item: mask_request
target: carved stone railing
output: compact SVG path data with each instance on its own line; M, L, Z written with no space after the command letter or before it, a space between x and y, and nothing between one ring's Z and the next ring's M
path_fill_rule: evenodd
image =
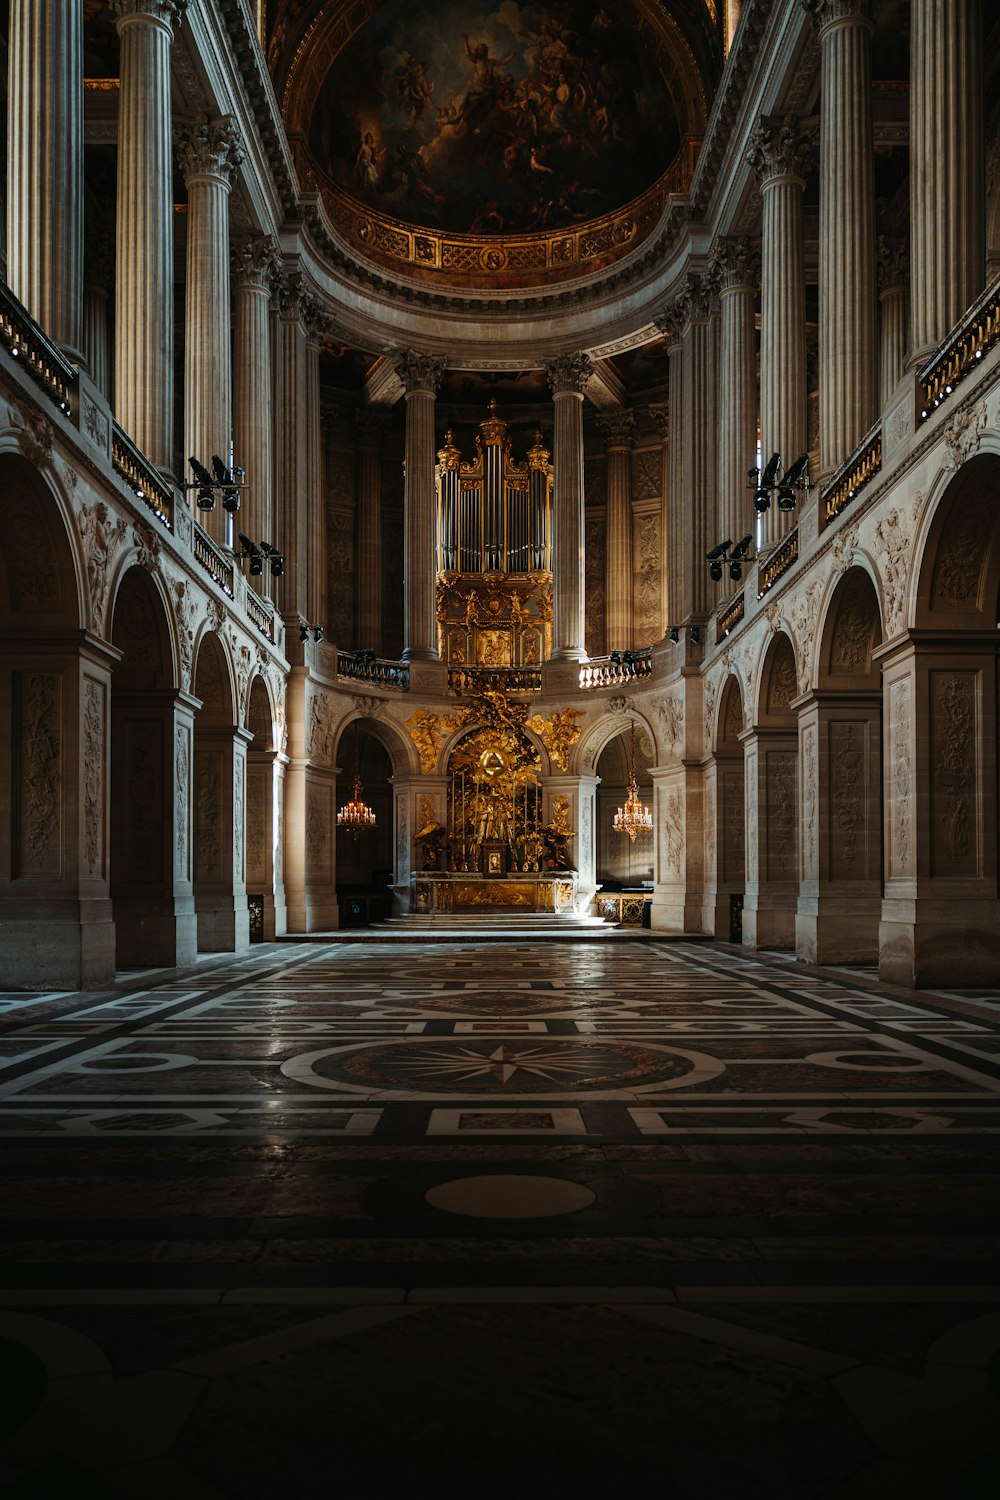
M264 599L248 587L246 591L246 612L249 620L265 637L273 642L275 637L274 607L271 601Z
M231 598L234 593L234 564L231 556L222 550L204 531L195 521L193 527L193 550L196 561Z
M926 421L1000 340L1000 278L996 278L986 290L977 304L964 318L942 347L918 373L918 422Z
M364 652L337 652L337 676L368 683L376 686L394 688L407 691L410 685L409 667L405 663L380 659Z
M539 667L480 668L474 667L450 666L448 672L448 689L461 696L474 696L488 689L509 693L528 693L539 692L542 686L541 671Z
M70 388L77 378L73 367L49 340L5 283L0 279L0 342L65 415L70 413Z
M580 689L593 689L626 684L638 678L650 677L653 671L652 646L643 649L610 654L610 656L592 659L580 667L579 683Z
M762 598L795 563L799 554L798 528L795 528L777 545L759 569L758 582L758 599Z
M721 639L726 636L743 620L745 612L745 596L742 590L739 594L727 601L719 608L717 616L717 639Z
M822 495L822 506L827 524L850 505L853 501L880 471L882 466L882 429L880 424L869 432L833 477Z
M114 469L125 481L135 496L142 501L163 525L169 530L173 530L173 495L171 490L141 452L115 422L112 427L111 455Z

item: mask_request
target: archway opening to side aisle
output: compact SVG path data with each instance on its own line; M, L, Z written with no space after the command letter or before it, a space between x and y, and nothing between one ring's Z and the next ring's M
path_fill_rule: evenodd
M632 838L614 828L616 814L624 808L629 794L630 773L634 772L639 798L646 809L653 809L654 791L650 770L655 761L655 750L648 732L638 725L633 735L632 728L626 728L605 745L597 761L596 857L598 914L626 925L641 925L646 902L652 899L654 872L654 841L652 829L642 829Z
M340 741L337 753L338 774L336 803L338 815L356 798L358 786L365 806L374 814L374 826L358 829L338 824L336 840L337 899L342 927L362 926L393 914L393 886L396 880L394 825L393 760L369 721L357 718L348 725Z

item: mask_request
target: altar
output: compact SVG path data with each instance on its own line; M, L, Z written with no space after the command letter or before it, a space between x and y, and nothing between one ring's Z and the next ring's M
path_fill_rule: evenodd
M461 912L515 911L560 914L576 911L578 879L573 871L513 873L497 879L452 871L425 871L412 874L410 912L427 915Z

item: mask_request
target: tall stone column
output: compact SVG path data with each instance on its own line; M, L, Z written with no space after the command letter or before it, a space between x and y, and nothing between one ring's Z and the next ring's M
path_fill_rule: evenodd
M174 396L172 142L170 79L170 49L174 28L184 14L189 0L112 0L120 41L120 72L115 303L115 418L155 467L169 474L173 468L173 400Z
M688 275L682 292L669 308L660 326L669 332L671 386L679 375L670 404L670 496L671 613L673 624L701 624L709 614L709 582L705 553L715 541L717 473L716 432L717 329L713 319L712 287L706 278Z
M912 0L910 16L910 180L912 361L919 366L931 354L982 290L985 275L984 140L982 68L983 32L981 0Z
M84 360L94 384L106 399L110 399L111 387L109 323L108 314L114 271L114 245L110 234L96 233L87 237L85 252L85 265L83 299L82 348Z
M321 414L319 361L321 342L322 317L316 300L310 297L307 309L306 330L306 467L308 544L306 554L306 589L307 611L310 622L326 629L328 625L327 593L328 561L324 450Z
M245 469L247 486L242 501L238 528L258 544L261 539L274 543L272 505L272 425L274 421L271 348L270 279L276 262L277 247L270 237L250 238L240 245L233 255L234 311L233 410L233 442L235 461ZM263 595L268 592L269 573L268 569L249 581Z
M358 454L356 485L357 646L381 656L383 647L382 604L383 560L381 518L381 449L390 421L390 410L383 407L364 407L357 410Z
M669 403L662 420L666 430L667 458L667 571L665 635L670 626L678 623L682 617L683 573L681 546L684 501L683 430L684 346L682 338L683 316L680 303L674 300L655 324L665 337L667 347Z
M397 356L396 369L405 389L406 413L404 518L405 528L405 644L402 657L409 661L438 661L435 607L435 585L437 573L434 404L444 369L443 360L412 351Z
M752 948L792 949L795 945L795 929L798 894L798 739L795 729L759 727L740 736L744 744L746 837L745 848L745 898L743 912L743 944Z
M777 451L788 466L808 450L806 344L802 206L805 177L814 149L813 138L796 115L762 116L750 140L748 158L757 173L762 198L761 297L761 438L764 464ZM763 535L766 545L776 542L786 526L785 515L773 504L764 517Z
M584 512L583 407L584 391L594 368L586 353L560 356L547 365L546 370L554 404L552 547L553 591L553 636L551 661L585 661L584 572Z
M877 326L875 317L874 158L870 65L870 0L802 0L818 26L822 54L820 144L819 319L820 359L820 466L822 475L831 475L850 454L876 419Z
M604 436L607 453L607 521L606 646L608 651L630 649L633 641L633 602L632 579L633 574L631 453L636 441L636 422L634 412L627 409L603 414L597 418L597 424Z
M661 552L660 565L661 586L660 593L660 622L661 638L666 636L670 622L670 506L671 484L669 435L670 429L670 401L651 404L648 408L649 415L661 439L661 476L660 521Z
M877 267L880 304L880 346L879 395L880 407L883 411L903 375L906 359L908 323L907 308L909 273L909 255L904 241L879 237Z
M718 510L716 522L717 541L728 537L736 544L750 527L752 515L746 481L747 470L755 463L758 411L755 306L756 287L759 274L759 253L746 236L718 241L713 263L720 304L719 401L718 428Z
M60 0L13 0L10 9L8 152L8 219L7 280L13 291L51 339L75 359L81 358L83 277L83 6Z
M210 467L213 454L228 464L232 442L232 365L230 331L229 195L232 176L243 157L234 121L227 117L204 122L183 133L178 144L178 158L188 191L185 338L185 459L191 454ZM218 504L206 526L217 540L228 541L228 514Z
M277 282L278 324L276 375L278 457L276 465L275 522L279 549L284 557L284 574L277 583L275 595L293 644L299 627L307 618L305 558L307 542L307 468L306 395L307 361L305 321L308 297L298 278L281 276Z
M211 728L201 731L195 719L193 770L194 854L194 889L199 951L243 951L249 946L249 918L245 873L246 825L246 747L250 736L245 729Z

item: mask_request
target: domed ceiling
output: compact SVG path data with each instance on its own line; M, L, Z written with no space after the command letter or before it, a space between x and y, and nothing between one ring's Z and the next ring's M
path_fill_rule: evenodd
M410 275L468 285L505 286L565 278L604 266L637 244L660 218L667 193L687 188L707 114L709 81L722 64L715 5L676 4L677 16L658 0L442 0L333 0L317 7L285 0L274 10L267 52L303 185L319 191L336 230L363 253Z

